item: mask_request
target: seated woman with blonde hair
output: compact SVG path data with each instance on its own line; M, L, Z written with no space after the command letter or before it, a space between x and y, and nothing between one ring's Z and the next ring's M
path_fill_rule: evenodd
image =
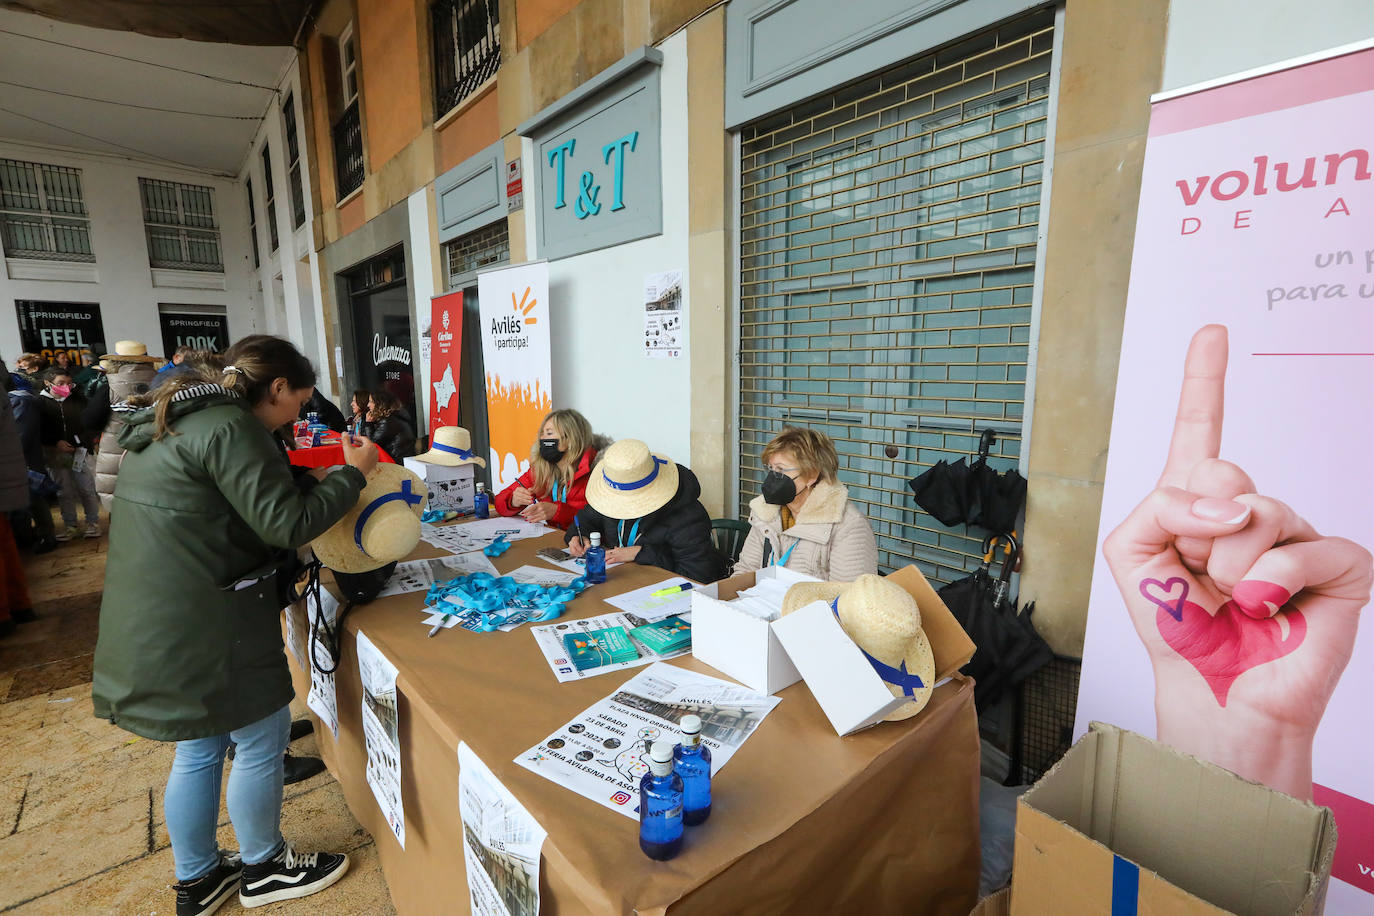
M494 508L502 516L519 515L527 521L545 523L564 530L587 503L585 492L592 465L600 451L610 443L606 437L594 435L590 424L580 412L572 409L560 409L549 412L543 419L531 451L530 467L513 483L498 493L493 501Z
M764 448L761 459L767 471L760 496L751 501L749 523L751 528L733 572L748 572L773 564L827 581L852 581L864 573L877 573L876 540L866 516L848 500L848 489L837 481L838 458L833 442L824 433L788 426Z

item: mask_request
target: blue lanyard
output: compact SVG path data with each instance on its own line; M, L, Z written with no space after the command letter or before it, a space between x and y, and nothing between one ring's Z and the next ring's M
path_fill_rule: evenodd
M426 604L446 616L455 615L462 617L467 628L480 632L491 632L503 625L555 619L563 613L566 605L585 589L587 584L584 578L577 578L568 586L550 587L517 583L509 577L497 577L478 572L434 584L427 593Z
M772 565L777 566L786 567L791 554L801 539L797 539Z
M640 523L641 519L635 521L632 527L628 541L626 539L624 533L624 519L618 523L618 531L620 546L627 547L634 546L638 536Z
M565 502L568 495L569 487L565 485L560 496L559 486L556 480L551 486L551 501L558 503Z

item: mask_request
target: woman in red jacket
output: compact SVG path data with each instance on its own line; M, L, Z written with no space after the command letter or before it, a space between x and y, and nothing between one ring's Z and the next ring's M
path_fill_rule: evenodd
M542 421L538 439L532 448L530 468L515 482L495 496L494 506L501 516L519 515L527 521L545 523L564 530L586 504L585 489L599 443L585 417L576 410L564 409L550 412Z

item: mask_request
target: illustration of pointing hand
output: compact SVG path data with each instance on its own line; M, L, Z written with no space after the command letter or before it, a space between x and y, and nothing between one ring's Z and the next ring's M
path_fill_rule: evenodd
M1255 484L1238 465L1220 459L1228 337L1225 326L1209 325L1196 332L1188 349L1178 410L1165 465L1156 487L1104 541L1103 552L1137 632L1151 659L1156 683L1155 704L1159 740L1301 799L1312 798L1312 744L1321 717L1353 650L1360 612L1370 599L1374 563L1368 550L1344 538L1324 537L1282 501L1257 494Z

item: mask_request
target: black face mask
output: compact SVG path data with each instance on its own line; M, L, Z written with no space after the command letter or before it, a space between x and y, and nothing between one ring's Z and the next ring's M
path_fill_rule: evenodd
M788 505L795 500L798 494L795 482L787 476L775 470L770 470L767 474L763 483L761 492L766 503L778 506Z
M559 449L559 439L540 439L540 457L551 464L557 464L563 457L565 452Z

